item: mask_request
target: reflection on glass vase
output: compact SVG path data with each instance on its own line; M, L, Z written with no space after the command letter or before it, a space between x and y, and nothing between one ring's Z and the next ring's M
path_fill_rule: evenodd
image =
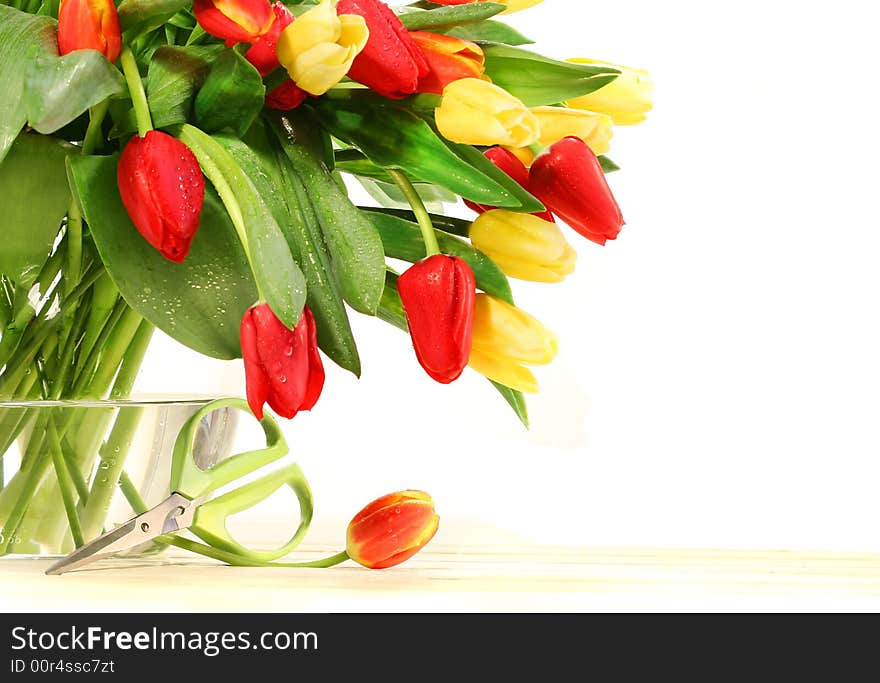
M209 400L180 401L16 402L0 403L0 555L61 555L130 519L138 508L152 507L169 495L172 450L182 425ZM236 433L238 411L225 409L209 413L200 423L194 451L196 463L205 470L228 456ZM161 545L151 544L138 553L161 551Z

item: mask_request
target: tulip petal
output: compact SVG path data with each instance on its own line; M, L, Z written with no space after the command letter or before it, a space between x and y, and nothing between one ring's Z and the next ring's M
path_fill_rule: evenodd
M537 158L530 171L530 187L543 203L570 226L588 239L604 245L606 241L616 239L624 223L620 209L608 185L605 174L597 157L580 138L568 137L556 143Z
M456 256L435 255L412 266L398 279L398 287L418 360L429 376L441 383L448 384L459 378L467 364L471 349L475 291L476 287L474 275L467 263Z
M264 415L263 407L268 398L269 390L268 379L259 361L259 355L257 349L257 333L252 310L248 310L242 318L240 337L246 377L246 386L247 400L252 412L260 421Z
M469 365L472 369L491 380L509 388L526 393L539 393L539 385L533 373L526 368L508 359L475 349L471 353Z

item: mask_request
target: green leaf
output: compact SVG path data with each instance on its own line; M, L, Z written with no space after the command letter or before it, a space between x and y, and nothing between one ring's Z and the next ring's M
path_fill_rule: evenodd
M226 211L213 189L207 188L199 229L184 264L176 264L166 259L143 239L131 222L119 197L116 182L117 156L75 158L71 160L72 174L84 213L104 264L128 304L171 337L202 354L221 359L240 358L239 330L241 318L258 296L245 255Z
M23 97L26 73L30 62L38 57L57 55L55 21L50 18L25 13L11 7L0 5L0 94L0 162L2 162L27 120L27 105Z
M401 170L413 179L438 185L476 203L527 212L542 211L544 206L505 173L488 161L474 148L447 142L434 130L429 122L400 104L365 93L352 93L343 98L322 98L311 104L324 125L333 135L358 149L373 163L381 167Z
M371 197L383 207L405 209L411 207L406 197L397 185L383 181L365 177L356 178ZM447 190L436 185L420 183L414 183L413 187L429 211L442 211L444 203L455 204L458 198Z
M117 8L121 28L129 42L146 32L161 27L183 8L189 5L189 0L123 0Z
M440 7L428 10L411 9L399 15L400 20L409 31L421 31L470 23L484 20L503 12L506 8L505 4L489 2L481 2L470 4Z
M194 109L196 121L202 129L208 132L217 132L228 128L240 137L244 135L263 108L266 91L262 78L256 68L235 50L227 49L215 61L205 82L196 96Z
M514 303L510 286L506 276L490 258L464 241L441 231L435 230L441 252L461 258L471 267L479 289L511 304ZM418 224L381 212L366 211L381 235L386 254L390 258L398 259L412 263L418 262L426 257L425 247Z
M386 284L381 301L378 314L379 318L403 331L408 333L408 328L406 318L396 284L397 276L391 272L386 274ZM498 390L526 428L530 427L525 397L522 392L507 387L490 380L491 384Z
M163 128L185 123L189 120L190 113L196 93L208 76L213 61L225 48L219 45L184 47L164 46L157 49L153 54L145 84L149 105L154 127ZM137 131L137 122L133 110L129 110L125 115L117 119L112 135L117 138Z
M475 42L491 42L515 46L530 44L534 42L507 24L496 21L490 20L456 27L446 32L448 35Z
M472 221L439 214L431 214L430 217L435 229L451 234L463 237L468 237L472 223ZM410 210L405 210L390 208L360 207L364 210L372 212L381 213L397 217L413 223L417 222L414 213Z
M220 142L230 151L269 206L288 243L291 253L305 275L307 286L307 302L315 317L319 347L336 363L356 375L360 375L360 359L343 300L331 268L331 259L304 187L294 173L286 156L277 144L273 145L264 128L258 125L254 128L247 145L232 138L220 138Z
M306 111L298 111L272 120L274 130L297 176L304 185L331 255L333 268L345 300L357 311L375 316L384 286L385 258L380 237L370 221L353 204L346 193L337 183L325 161L325 144L323 131Z
M292 329L298 322L306 301L306 284L304 275L294 260L286 240L271 211L237 161L221 143L194 126L184 125L177 136L194 152L204 173L214 185L221 197L239 234L243 234L248 245L251 268L261 294L280 321ZM238 139L219 138L227 145L234 144Z
M605 173L610 173L615 172L620 170L620 166L617 165L613 160L608 157L604 155L599 155L598 159L602 168Z
M27 108L29 125L40 133L53 133L72 122L91 107L96 105L108 98L127 92L122 74L97 50L77 50L61 57L44 55L35 58L28 67L24 94L24 101Z
M22 134L14 143L7 157L0 166L0 204L3 208L2 247L0 251L0 274L6 275L22 287L27 287L33 282L50 253L71 200L65 168L65 158L77 149L61 140L34 134Z
M530 428L530 423L527 405L525 395L520 391L512 389L494 381L490 380L490 382L502 396L513 410L524 426L528 429Z
M491 45L483 47L486 58L486 73L494 83L520 99L529 107L552 105L593 92L613 81L620 72L610 67L577 64L555 60L521 49L504 45Z

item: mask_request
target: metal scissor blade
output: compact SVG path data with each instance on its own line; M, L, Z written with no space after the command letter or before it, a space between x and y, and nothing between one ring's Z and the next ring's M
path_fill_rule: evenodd
M152 540L162 535L183 529L192 524L196 503L178 493L174 493L157 506L74 551L48 568L45 574L54 575L62 574L99 560L125 551Z
M111 555L133 546L129 539L137 528L137 517L112 531L99 537L92 542L81 547L55 563L47 569L46 574L51 575L56 575L64 573Z

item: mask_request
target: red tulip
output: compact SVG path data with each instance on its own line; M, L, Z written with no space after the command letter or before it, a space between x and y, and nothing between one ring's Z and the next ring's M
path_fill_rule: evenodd
M284 111L288 111L297 108L309 95L291 80L287 80L269 93L266 98L266 105L271 108Z
M481 48L473 42L450 36L426 32L410 32L411 37L419 48L429 67L427 74L421 78L418 84L418 92L431 93L440 95L449 83L464 78L481 78L485 71L485 56Z
M116 8L112 0L61 0L58 18L58 38L59 54L64 55L76 50L85 49L93 49L102 53L109 61L114 62L118 59L122 44L120 27Z
M399 19L387 5L379 0L340 0L337 6L338 14L355 14L364 17L369 31L369 39L364 49L356 58L348 74L350 78L363 84L385 97L399 99L417 91L420 78L427 75L429 68L419 49Z
M432 499L428 494L420 491L409 490L387 495L369 504L352 519L348 527L346 551L352 560L370 569L385 569L402 563L422 549L434 536L439 526L439 517L436 513Z
M230 45L240 42L251 43L268 32L275 19L275 14L269 0L194 0L193 11L198 22L207 33L226 41Z
M602 246L608 241L616 239L624 223L620 209L608 185L599 160L586 143L577 138L567 137L549 147L543 154L539 155L531 167L529 183L530 190L555 214L582 235Z
M247 399L253 413L258 419L262 419L264 403L268 403L277 414L288 419L292 418L301 410L311 410L320 396L324 382L323 364L318 350L316 325L312 312L306 306L299 321L293 331L286 327L275 315L267 304L263 303L250 308L242 318L240 337L246 375Z
M468 363L471 351L476 285L472 270L461 258L445 255L434 255L412 266L399 278L398 287L418 360L427 373L438 382L448 384L459 378Z
M257 68L261 76L266 76L280 66L276 52L277 42L281 33L295 18L283 3L275 2L272 6L274 18L267 32L254 41L244 56Z
M151 130L145 137L135 136L128 142L120 157L117 169L117 182L122 201L133 223L142 236L168 259L180 263L186 258L192 240L198 228L205 190L205 182L198 161L189 148L177 139L159 131Z
M495 146L485 151L485 156L526 190L531 192L530 184L529 171L520 159L507 149ZM495 208L491 206L477 204L468 200L464 200L468 207L480 214ZM549 222L556 222L551 212L548 210L543 212L533 214Z

